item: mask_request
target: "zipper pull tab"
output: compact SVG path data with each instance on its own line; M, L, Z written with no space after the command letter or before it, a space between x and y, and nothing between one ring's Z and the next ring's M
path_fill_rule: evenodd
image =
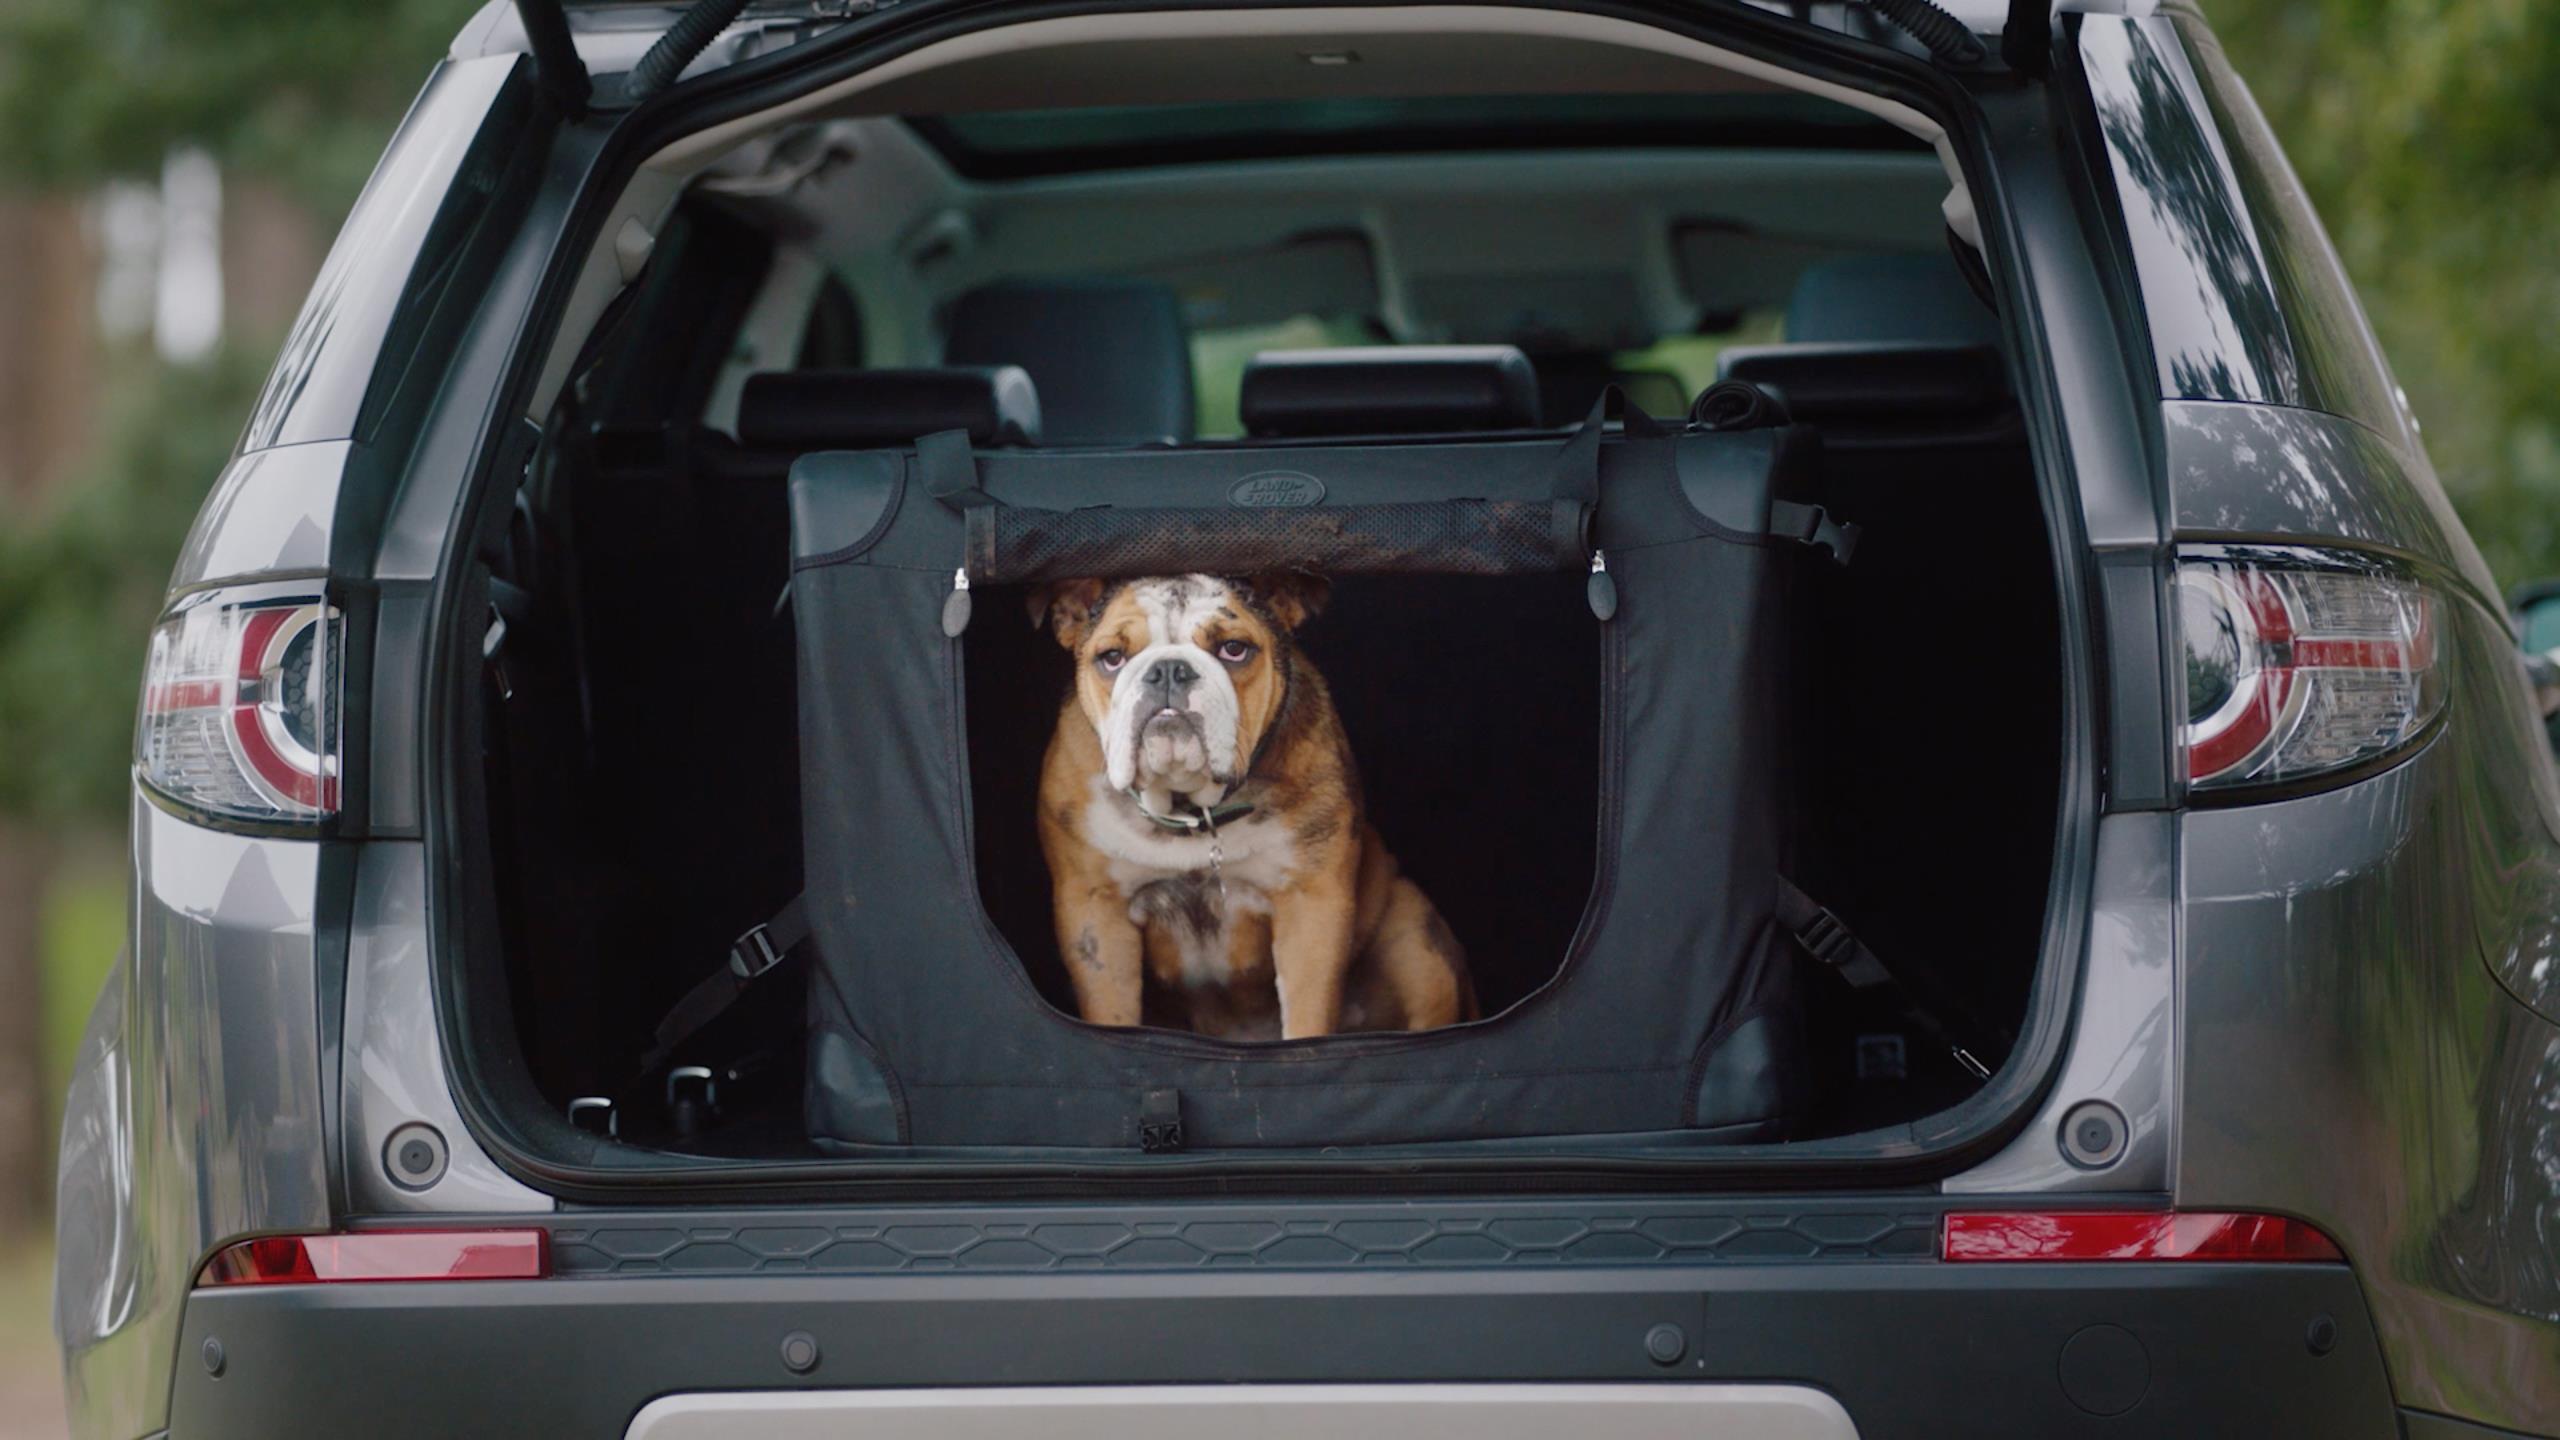
M972 611L969 579L965 567L955 570L953 588L943 607L941 625L947 637L957 638L966 630L970 622Z
M1606 622L1613 618L1618 608L1618 596L1616 584L1607 569L1604 551L1595 548L1592 552L1587 588L1587 597L1591 611L1598 620Z

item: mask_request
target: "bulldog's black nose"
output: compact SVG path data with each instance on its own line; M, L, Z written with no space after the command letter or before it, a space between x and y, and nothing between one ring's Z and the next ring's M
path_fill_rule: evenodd
M1145 684L1167 690L1181 690L1197 682L1198 674L1189 662L1177 657L1170 657L1158 660L1141 677Z

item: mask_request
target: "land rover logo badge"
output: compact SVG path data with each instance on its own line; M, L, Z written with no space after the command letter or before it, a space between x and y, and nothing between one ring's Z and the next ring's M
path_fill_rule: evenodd
M1230 490L1231 503L1236 506L1251 508L1278 508L1311 506L1322 500L1326 494L1324 484L1311 475L1296 471L1272 470L1251 474L1238 481Z

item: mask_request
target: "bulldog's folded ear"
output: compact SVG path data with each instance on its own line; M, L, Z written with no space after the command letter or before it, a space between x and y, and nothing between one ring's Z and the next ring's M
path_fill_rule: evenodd
M1071 651L1079 647L1100 615L1106 583L1097 577L1044 583L1033 588L1026 600L1029 619L1032 627L1051 626L1060 644Z
M1255 575L1245 582L1249 598L1286 631L1294 631L1320 613L1329 595L1329 580L1310 571L1278 570Z

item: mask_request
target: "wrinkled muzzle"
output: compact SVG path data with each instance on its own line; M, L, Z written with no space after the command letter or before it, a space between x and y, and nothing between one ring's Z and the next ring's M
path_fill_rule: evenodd
M1238 779L1238 697L1224 666L1198 646L1166 643L1134 655L1115 676L1109 709L1101 727L1109 783L1118 790L1136 789L1150 807L1161 811L1177 793L1204 807L1216 803Z

